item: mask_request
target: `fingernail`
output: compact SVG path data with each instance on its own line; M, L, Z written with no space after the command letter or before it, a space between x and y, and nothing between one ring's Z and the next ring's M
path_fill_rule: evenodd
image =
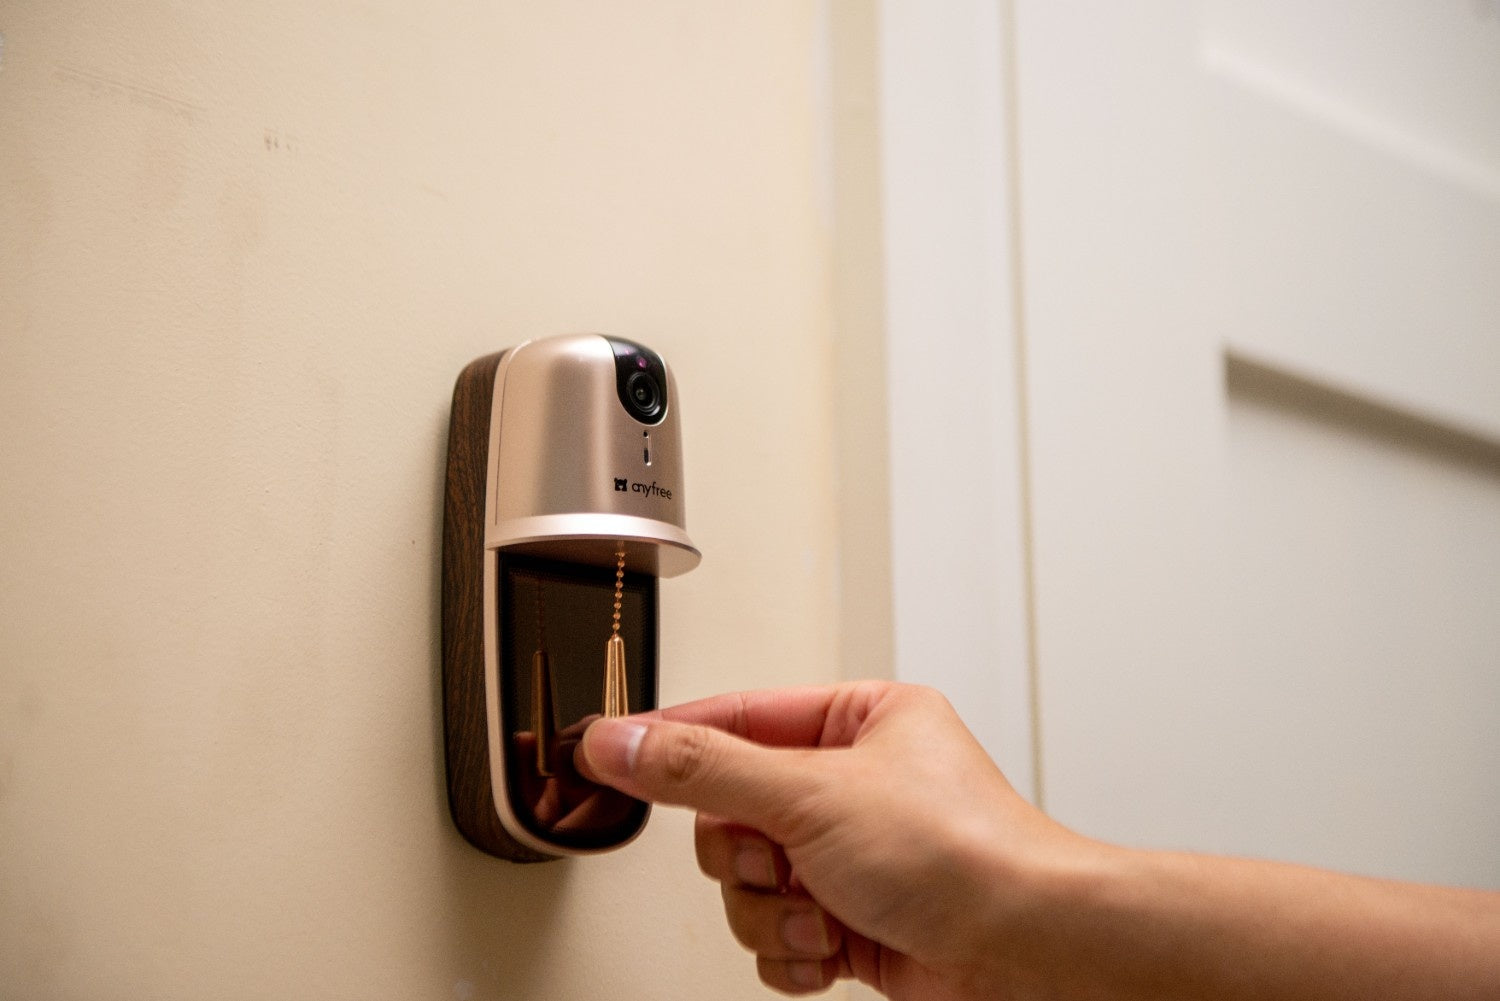
M760 843L749 843L740 847L735 856L734 871L737 880L744 885L760 889L778 889L778 881L773 857L768 847Z
M824 986L823 967L822 962L793 961L786 964L788 978L795 984L801 987L812 989L819 989Z
M785 944L793 951L807 955L826 957L831 951L827 925L821 912L816 909L793 911L782 921L782 934Z
M641 743L646 733L645 725L626 719L602 718L592 723L585 732L582 743L587 763L599 778L625 778L633 772Z

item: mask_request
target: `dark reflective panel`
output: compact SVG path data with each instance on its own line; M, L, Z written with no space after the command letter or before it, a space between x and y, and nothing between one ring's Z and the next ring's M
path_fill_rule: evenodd
M607 644L612 634L615 571L553 561L502 555L500 559L499 617L502 726L509 737L505 763L510 806L517 819L536 836L567 848L605 848L627 839L645 822L648 805L585 779L575 769L572 756L585 726L600 714L604 705ZM633 713L656 707L656 578L642 574L625 574L619 630L625 645L625 676L629 709Z

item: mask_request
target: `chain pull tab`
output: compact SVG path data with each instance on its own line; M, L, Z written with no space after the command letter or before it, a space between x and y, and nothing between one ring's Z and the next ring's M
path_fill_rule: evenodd
M611 635L607 643L603 703L603 715L608 718L629 715L629 702L626 676L625 643L619 632L623 590L623 580L625 564L625 551L623 541L617 551L617 560Z

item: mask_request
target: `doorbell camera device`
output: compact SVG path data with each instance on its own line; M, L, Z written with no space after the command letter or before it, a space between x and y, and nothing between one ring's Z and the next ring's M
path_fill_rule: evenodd
M594 333L540 338L476 360L462 370L455 387L448 445L443 538L443 677L447 784L453 820L467 840L489 854L521 863L619 848L637 835L647 819L649 805L584 779L572 757L586 725L602 715L621 715L655 708L657 694L658 580L694 569L701 557L685 531L679 395L671 372L657 352L632 341Z

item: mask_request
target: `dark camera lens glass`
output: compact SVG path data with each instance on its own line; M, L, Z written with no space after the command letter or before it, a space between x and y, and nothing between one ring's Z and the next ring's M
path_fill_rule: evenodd
M669 397L670 387L668 373L659 355L638 343L620 338L605 338L609 342L615 365L615 385L620 404L632 418L644 424L655 425L665 420L671 401Z
M660 389L655 379L649 373L637 371L630 376L626 384L626 396L632 406L639 415L649 418L655 416L660 407L661 396Z

